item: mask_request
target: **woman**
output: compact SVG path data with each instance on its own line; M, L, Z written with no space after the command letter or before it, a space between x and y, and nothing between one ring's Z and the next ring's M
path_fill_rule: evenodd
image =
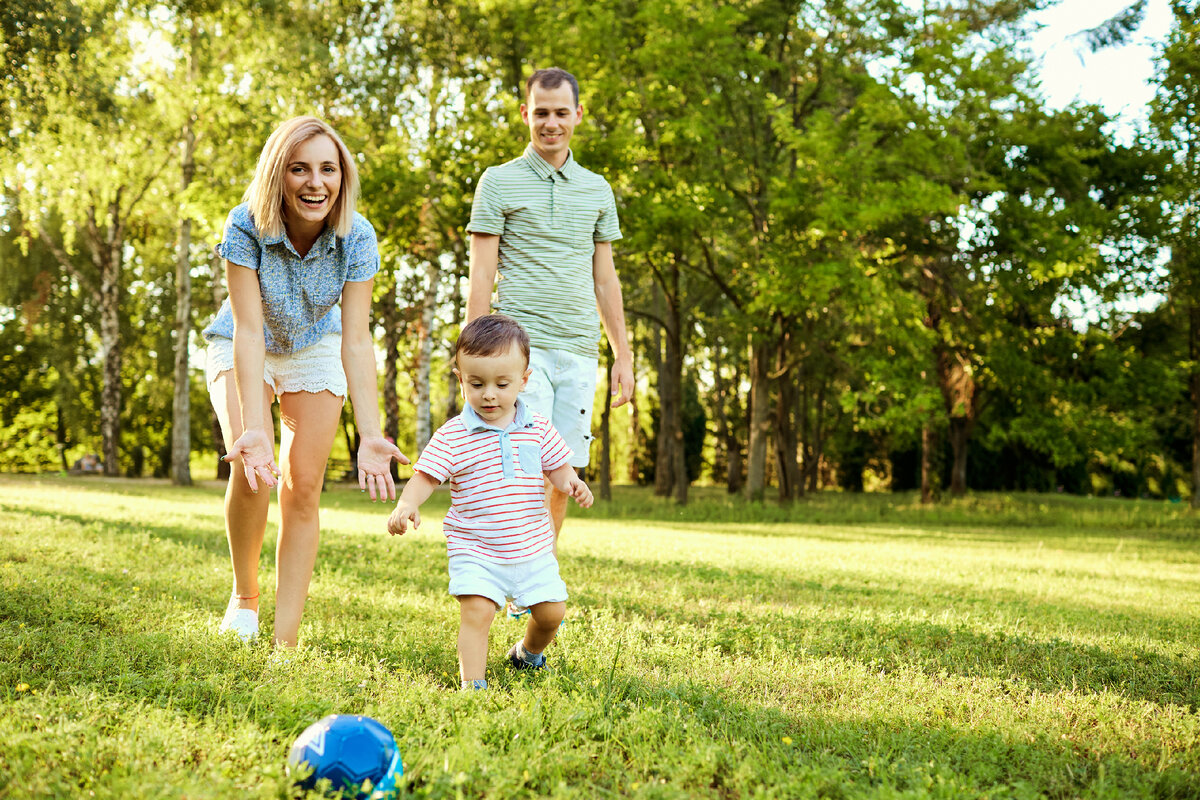
M233 468L226 492L225 519L233 569L233 591L220 630L250 641L258 633L258 565L267 519L269 491L278 481L281 522L278 535L274 641L276 646L295 647L318 545L320 496L326 464L348 391L361 439L357 462L360 488L370 491L371 500L396 497L389 462L410 463L383 435L379 422L375 359L369 324L373 277L380 265L374 228L354 208L359 186L354 159L332 128L314 117L299 117L281 124L267 140L242 203L230 213L218 251L225 261L228 298L203 336L208 340L206 378ZM279 398L281 430L279 463L274 460L273 399Z

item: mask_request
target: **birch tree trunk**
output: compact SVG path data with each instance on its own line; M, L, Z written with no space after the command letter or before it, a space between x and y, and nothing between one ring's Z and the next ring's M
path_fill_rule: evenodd
M120 306L121 292L120 281L123 257L123 225L120 219L120 190L108 209L108 225L102 233L97 221L94 206L88 208L88 228L94 262L99 275L100 355L102 366L102 385L100 415L104 475L116 477L120 474L119 463L122 345L120 330Z
M171 448L171 469L172 481L175 485L190 486L192 482L190 471L190 383L189 344L191 313L190 249L192 220L185 213L181 218L175 274L176 301L174 383ZM184 127L181 189L185 194L195 175L194 152L195 146L194 115L190 115ZM194 71L194 57L189 56L189 72Z
M435 261L428 261L426 268L427 287L422 302L420 320L418 324L418 354L416 375L417 395L416 445L418 453L422 452L432 435L430 389L433 340L432 332L438 285L440 280L440 271Z
M401 323L397 300L397 289L394 281L383 296L381 306L381 318L383 325L383 379L382 396L384 411L384 433L396 443L399 438L399 402L397 390L399 349L401 334ZM398 464L394 459L389 466L394 481L399 479Z

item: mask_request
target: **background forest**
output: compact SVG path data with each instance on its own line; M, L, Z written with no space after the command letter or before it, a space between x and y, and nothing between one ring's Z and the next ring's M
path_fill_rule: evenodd
M536 66L561 65L581 78L585 118L573 144L580 161L614 184L625 238L616 245L640 386L632 409L597 408L591 478L603 493L611 482L647 483L684 504L693 481L717 483L751 498L793 499L819 489L951 491L1013 489L1200 500L1200 12L1195 2L1172 2L1174 25L1157 62L1155 103L1135 136L1119 138L1098 106L1051 108L1040 93L1027 44L1040 0L801 0L387 1L366 0L24 0L0 12L0 126L0 471L57 471L95 450L108 474L170 476L177 484L215 476L220 442L201 379L200 331L222 301L223 274L213 252L228 210L238 203L265 137L283 118L311 112L330 120L361 159L362 211L378 230L383 263L375 306L386 430L412 456L458 404L446 360L463 314L468 250L464 232L476 179L485 167L518 156L528 136L517 113L524 76ZM1080 38L1080 47L1105 48L1137 30L1144 0ZM345 414L344 458L355 448L350 413Z

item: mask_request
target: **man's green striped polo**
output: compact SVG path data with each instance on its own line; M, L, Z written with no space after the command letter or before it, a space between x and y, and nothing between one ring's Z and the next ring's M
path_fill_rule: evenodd
M496 310L516 318L527 329L533 346L570 351L595 358L600 329L592 264L595 242L608 242L622 238L612 189L602 177L578 165L570 154L561 169L556 170L529 145L521 157L484 171L475 193L468 232L500 235Z

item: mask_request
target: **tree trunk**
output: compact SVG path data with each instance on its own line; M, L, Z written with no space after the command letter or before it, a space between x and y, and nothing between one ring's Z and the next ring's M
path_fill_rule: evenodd
M606 387L604 405L601 416L600 433L599 484L599 498L605 501L611 501L612 497L611 478L611 434L610 425L612 405L612 368L614 358L610 347L605 361Z
M711 349L713 364L713 377L714 381L712 405L715 428L714 461L712 471L713 483L722 483L727 481L729 461L728 443L729 439L729 422L727 408L730 393L728 384L723 375L722 355L723 343L717 340Z
M655 373L658 377L657 386L659 404L658 425L656 444L654 478L654 495L663 497L670 496L673 483L672 472L674 461L671 449L674 443L673 430L674 399L670 382L665 380L666 360L663 354L663 331L659 328L654 328L652 335L652 349Z
M1191 508L1200 510L1200 367L1196 366L1200 357L1200 302L1193 300L1189 305L1188 313L1189 319L1189 358L1193 366L1189 379L1193 418L1193 431L1192 450L1193 454Z
M729 423L726 433L726 451L728 459L726 482L727 493L736 495L742 491L744 483L744 464L742 442L739 432L745 415L740 402L740 371L736 364L730 384L732 389L729 395L729 406L728 413Z
M958 497L966 493L967 486L966 476L967 464L967 455L970 430L968 422L964 417L952 417L949 421L949 435L953 458L951 470L950 493Z
M62 470L64 473L69 471L70 467L67 456L68 440L67 442L68 435L61 403L57 401L55 405L56 411L56 449L58 453Z
M771 424L770 406L769 367L770 354L768 345L752 342L750 353L751 386L750 393L750 420L748 464L746 487L746 497L753 501L761 501L765 497L767 450Z
M798 442L792 412L797 400L796 379L787 366L791 336L786 329L788 322L781 320L784 330L777 344L775 360L776 384L778 388L778 397L773 416L774 439L779 478L778 497L781 502L789 502L803 492L803 480L797 458Z
M92 215L90 229L93 241L93 252L100 277L100 352L103 374L100 410L104 475L114 477L120 475L119 462L122 348L120 330L120 282L123 254L123 231L119 219L119 191L116 199L110 204L108 233L101 240L94 218L94 208L89 210Z
M921 503L925 506L934 502L936 487L936 467L935 454L937 445L935 432L930 422L926 421L922 428L921 437Z
M815 468L814 445L812 440L810 418L810 366L808 357L801 359L798 368L797 385L798 397L797 420L798 446L801 457L801 493L815 490L812 479Z
M190 384L189 345L191 313L190 298L191 290L190 267L191 219L185 215L181 220L175 274L176 304L174 391L172 416L171 467L172 482L176 485L191 486L190 463L191 436L190 425ZM193 118L189 116L183 132L182 189L185 193L193 178L195 169L194 160L195 135L193 128ZM189 65L195 61L189 57Z
M449 420L460 413L460 408L458 402L460 398L460 390L457 377L453 371L455 365L452 357L446 368L446 377L448 390L445 419ZM461 283L460 275L456 274L451 277L451 286L450 307L452 316L451 325L458 328L462 320ZM456 261L458 258L458 251L462 248L456 247Z
M660 375L659 387L664 407L659 438L665 437L670 440L668 455L670 462L670 491L678 505L687 505L689 482L686 466L686 454L683 431L683 323L679 309L675 301L676 294L668 296L667 331L664 365ZM668 414L666 397L670 399Z
M222 458L227 454L222 430L216 411L210 405L210 430L212 437L214 449L218 456L216 476L218 480L227 481L231 474L231 465ZM214 302L214 307L220 308L227 294L225 281L220 279L223 264L223 260L216 254L214 249L210 258L210 268L214 278L211 284Z
M431 362L433 342L432 330L439 277L439 271L436 263L432 260L427 262L426 276L428 281L422 304L420 320L418 326L418 356L416 374L417 401L416 444L418 453L422 452L432 436L432 430L430 396Z
M966 477L968 444L976 417L976 397L977 387L970 362L966 357L941 344L936 351L938 381L948 418L953 460L951 475L950 492L959 497L966 492Z
M810 437L812 461L811 466L806 469L806 477L809 492L817 492L821 487L821 468L823 460L824 430L824 424L825 398L828 386L827 380L823 378L820 382L815 399L815 416Z
M393 274L393 283L384 294L381 304L381 318L383 329L383 385L382 392L384 412L384 434L397 444L399 440L399 402L397 390L399 349L401 334L401 321L397 301L397 292ZM393 459L390 464L390 471L394 482L399 479L399 464Z

